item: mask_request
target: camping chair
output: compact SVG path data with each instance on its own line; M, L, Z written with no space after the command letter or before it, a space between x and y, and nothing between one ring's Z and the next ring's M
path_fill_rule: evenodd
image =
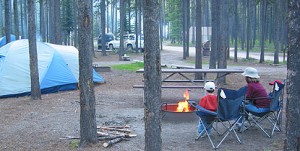
M213 121L205 126L204 124L204 128L203 131L199 133L199 136L195 139L199 139L201 134L204 133L207 135L210 142L213 148L218 148L226 138L229 134L231 132L235 133L236 138L239 143L242 143L239 137L236 132L235 128L237 123L243 116L242 107L242 103L245 98L246 88L247 87L243 87L238 90L234 90L222 88L219 89L217 94L218 98L218 105L217 112L213 112L205 109L193 101L189 101L190 104L197 109L196 113L199 117L201 123L206 116L200 116L202 115L209 114L214 118ZM214 123L222 123L226 128L225 132L222 133L223 138L222 139L216 146L214 142L213 142L210 135L207 130L207 128L212 127L219 135L219 129L214 127L213 126ZM227 124L225 123L229 123L229 125Z
M271 101L270 106L270 110L266 112L260 113L253 112L249 111L246 110L246 117L245 122L248 122L249 126L245 129L249 129L251 127L257 126L269 137L271 137L273 135L275 130L280 131L281 131L281 126L280 128L282 114L283 102L283 98L284 92L283 94L285 84L283 83L274 82L273 90L272 91L269 95L269 97ZM272 125L272 129L271 134L268 134L264 128L263 129L262 122L267 120L265 120L266 118ZM257 99L256 97L254 100Z

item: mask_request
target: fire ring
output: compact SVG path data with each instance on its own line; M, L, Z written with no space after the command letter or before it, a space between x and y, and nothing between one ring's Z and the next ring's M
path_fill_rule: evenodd
M178 111L177 108L178 108L178 104L172 103L164 103L162 106L163 115L162 119L163 121L178 122L191 122L198 121L199 118L198 117L195 112L195 108L194 108L191 106L189 106L189 110L182 111Z

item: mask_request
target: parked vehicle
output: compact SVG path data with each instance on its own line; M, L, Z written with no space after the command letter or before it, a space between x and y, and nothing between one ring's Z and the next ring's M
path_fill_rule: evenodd
M126 50L133 51L131 50L135 49L136 45L135 42L136 44L135 36L137 35L133 34L130 34L122 36L124 37L124 47L128 49ZM108 41L108 46L110 50L112 50L119 49L120 47L120 38L116 37L115 39L109 42ZM143 50L144 46L144 38L142 35L140 38L139 36L138 44L138 48Z
M128 40L125 41L125 46L126 44L127 49L131 50L136 48L136 43L135 45L136 41L136 35L134 34L129 34L128 36ZM143 36L138 36L138 42L137 46L138 44L138 49L141 49L143 52L144 46L144 36L142 35Z
M119 49L120 47L120 37L115 37L115 39L109 42L108 41L108 46L110 50ZM124 44L125 44L125 41L128 40L128 35L124 35L123 37L124 37L123 41L124 39ZM126 47L126 45L124 45L125 47Z
M115 39L114 34L110 33L106 33L105 35L106 49L108 49L108 42L109 42ZM102 38L101 33L98 38L98 49L102 49Z

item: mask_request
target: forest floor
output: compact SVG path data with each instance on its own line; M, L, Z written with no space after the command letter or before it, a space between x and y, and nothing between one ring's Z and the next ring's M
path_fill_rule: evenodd
M81 150L92 151L96 150L111 151L140 151L144 150L145 143L144 132L144 122L143 89L134 89L132 86L136 84L142 84L143 79L142 74L135 73L134 71L124 71L112 69L110 72L100 72L106 82L95 86L96 108L96 120L98 126L109 125L129 125L131 129L137 136L126 141L122 141L107 148L102 147L105 141L100 141L96 144L82 149L77 148L78 139L59 139L64 137L71 136L79 137L80 127L80 117L79 90L69 91L42 95L42 100L34 101L27 97L0 99L0 150L5 151L18 150L27 151L38 150L36 151L55 150ZM194 139L197 134L198 119L194 113L186 115L177 115L187 117L177 118L170 114L166 114L166 117L162 119L162 150L167 151L200 150L204 151L213 149L207 137L196 141ZM244 143L239 144L232 133L231 133L218 150L225 151L245 150L254 151L279 151L283 150L284 140L286 139L285 130L285 115L284 113L281 132L276 132L272 138L269 138L256 128L250 129L242 133L238 133ZM287 70L286 65L280 65L260 64L252 60L247 62L240 60L238 63L228 62L228 68L237 68L244 69L249 66L257 68L261 77L261 82L269 92L271 88L268 83L277 79L285 79ZM103 56L97 51L94 61L104 66L109 66L116 64L130 63L144 58L142 54L129 54L132 61L118 61L118 56L114 54ZM171 65L177 64L184 65L191 65L195 57L193 57L183 60L180 52L176 52L164 50L161 53L162 64ZM183 100L184 89L162 89L162 101L169 103L176 103ZM225 85L218 85L218 88L223 87L237 89L246 84L243 77L239 74L231 74L227 76ZM199 100L203 95L203 90L193 89L189 91L191 100ZM212 133L212 139L219 141L221 140L215 133ZM204 62L209 59L204 57Z

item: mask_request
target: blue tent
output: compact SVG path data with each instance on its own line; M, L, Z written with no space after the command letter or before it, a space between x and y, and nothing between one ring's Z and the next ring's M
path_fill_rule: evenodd
M39 79L42 94L48 93L59 92L57 91L73 90L78 88L79 70L79 66L78 51L75 47L50 44L49 43L37 42L38 61ZM29 48L27 39L23 39L12 42L0 48L0 98L22 96L26 95L30 95L31 87L29 57ZM104 79L93 69L93 81L97 83L103 83Z
M0 47L4 46L6 43L6 36L2 37L0 39ZM16 39L15 35L11 35L10 39L11 37L11 42L16 40Z

